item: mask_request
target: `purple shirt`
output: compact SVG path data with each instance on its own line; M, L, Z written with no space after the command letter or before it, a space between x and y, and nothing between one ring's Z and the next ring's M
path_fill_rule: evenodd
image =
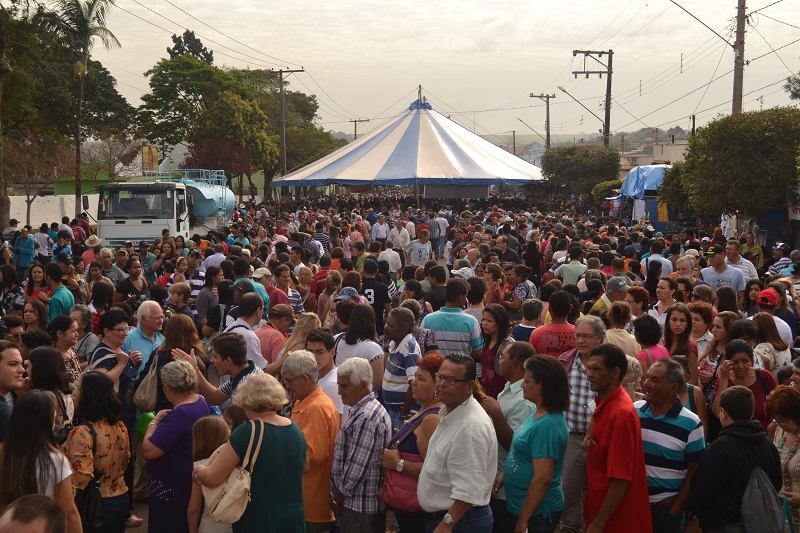
M191 474L193 469L192 450L192 427L198 419L211 414L211 409L202 395L196 402L180 405L167 415L159 424L150 438L150 442L165 453L160 457L146 462L147 470L151 480L150 487L150 497L163 501L174 503L187 503L190 498L192 485Z

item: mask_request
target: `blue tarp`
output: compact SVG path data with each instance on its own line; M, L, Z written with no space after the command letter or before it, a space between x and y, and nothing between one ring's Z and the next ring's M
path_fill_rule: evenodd
M658 165L638 166L630 170L624 181L620 191L620 196L626 198L644 198L645 191L654 191L658 189L662 182L664 174L672 165L660 164Z

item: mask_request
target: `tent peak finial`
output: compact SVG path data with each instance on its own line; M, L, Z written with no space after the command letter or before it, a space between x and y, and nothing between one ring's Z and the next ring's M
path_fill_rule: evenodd
M409 107L409 110L413 110L424 109L432 110L432 107L425 97L420 98L422 99L418 99L412 102Z

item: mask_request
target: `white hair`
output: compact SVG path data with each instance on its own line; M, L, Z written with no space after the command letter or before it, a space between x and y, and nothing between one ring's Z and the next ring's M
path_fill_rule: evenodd
M153 313L156 309L160 309L160 306L157 301L147 300L140 304L140 306L137 311L137 317L139 321L149 318Z
M289 353L282 367L282 372L288 372L295 378L306 374L313 383L318 383L318 369L316 359L310 351L306 350L297 350Z
M100 256L109 255L113 257L113 251L109 248L105 247L103 248L102 248L98 254L98 256Z
M348 376L352 385L355 386L367 385L370 391L372 391L373 372L369 362L365 359L358 357L354 357L345 361L338 367L337 376Z

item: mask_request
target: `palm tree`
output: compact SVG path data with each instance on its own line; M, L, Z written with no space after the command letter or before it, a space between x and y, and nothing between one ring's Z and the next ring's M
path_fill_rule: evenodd
M121 46L120 42L106 26L106 19L108 12L115 4L115 0L57 0L56 4L59 15L59 31L64 35L68 42L81 56L74 66L75 73L78 78L78 93L76 109L75 134L75 148L76 152L75 169L75 217L79 215L81 207L81 121L85 80L90 56L95 38L99 38L106 49Z

